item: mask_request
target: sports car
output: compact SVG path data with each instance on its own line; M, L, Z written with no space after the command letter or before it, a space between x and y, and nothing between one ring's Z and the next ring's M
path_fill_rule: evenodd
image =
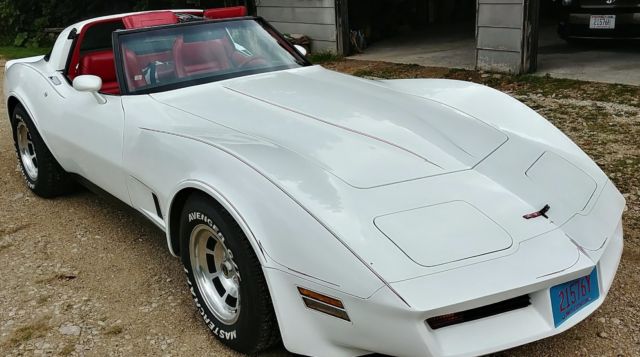
M293 46L262 18L247 16L244 7L208 10L175 10L123 14L91 19L70 26L61 33L49 55L6 62L4 90L18 158L27 185L37 196L53 197L68 193L77 181L123 201L165 231L169 250L183 262L190 293L207 327L221 342L242 353L256 353L282 342L289 351L303 355L352 356L374 353L403 356L453 356L486 354L565 332L601 306L612 284L623 249L622 214L626 202L611 181L580 148L536 112L506 94L478 84L440 79L370 80L337 73L309 63L301 49Z

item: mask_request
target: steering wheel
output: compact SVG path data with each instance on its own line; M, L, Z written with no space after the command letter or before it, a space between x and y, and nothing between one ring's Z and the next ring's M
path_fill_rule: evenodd
M266 59L264 57L260 56L253 56L246 61L244 62L239 65L239 68L244 68L249 67L249 65L253 63L256 64L258 63L256 62L262 62L262 64L264 64L268 63Z

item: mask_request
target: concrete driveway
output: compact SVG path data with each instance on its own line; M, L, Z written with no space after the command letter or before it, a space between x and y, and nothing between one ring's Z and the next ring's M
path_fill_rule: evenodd
M426 31L417 32L402 36L382 40L371 45L364 53L355 55L349 58L360 60L382 61L395 63L416 64L432 67L441 67L471 69L475 69L475 37L473 29L464 29L454 26L438 26Z
M539 44L538 75L549 75L553 77L610 83L640 85L640 42L592 41L575 44L569 44L557 36L554 25L548 25L541 28ZM359 60L384 61L393 63L414 64L431 67L475 69L475 40L473 32L457 30L449 27L432 28L428 31L416 33L405 36L386 39L373 44L362 54L355 55L349 58Z
M537 74L544 75L548 74L553 77L574 79L610 83L615 83L635 85L640 85L640 41L593 41L573 43L568 43L558 37L555 32L555 26L548 26L541 30L539 45L538 70Z

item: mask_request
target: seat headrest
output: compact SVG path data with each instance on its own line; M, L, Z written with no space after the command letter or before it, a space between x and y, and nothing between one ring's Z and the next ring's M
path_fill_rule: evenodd
M237 6L235 7L230 7L220 8L208 9L204 11L204 17L210 19L221 19L228 18L243 17L247 15L247 8L244 6Z
M89 74L98 76L102 78L103 82L116 81L116 75L114 55L112 51L100 51L84 55L81 60L80 67L80 74Z
M126 29L131 29L174 24L178 23L178 19L176 15L171 11L159 11L153 12L146 13L127 16L122 19Z

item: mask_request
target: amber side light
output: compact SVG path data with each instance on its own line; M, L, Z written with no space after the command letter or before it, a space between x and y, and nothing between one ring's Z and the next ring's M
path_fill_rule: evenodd
M350 321L350 319L346 311L345 311L343 303L339 300L304 288L298 287L298 290L306 307L313 310L347 321Z
M344 309L344 306L340 300L309 290L304 288L298 287L298 290L301 295L324 303L338 308L340 309Z

